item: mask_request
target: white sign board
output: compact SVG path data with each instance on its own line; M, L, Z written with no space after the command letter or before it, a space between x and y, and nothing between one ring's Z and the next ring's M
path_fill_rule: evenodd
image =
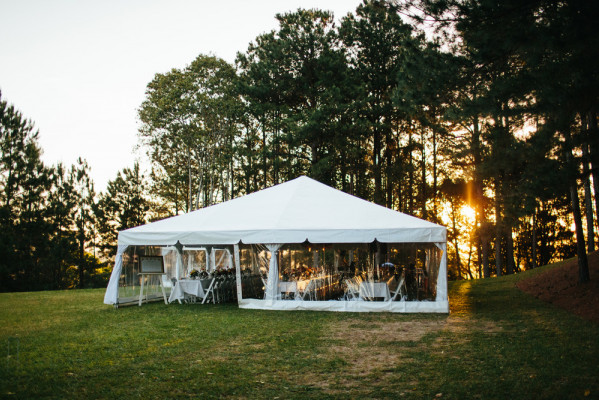
M160 256L140 256L141 264L141 268L140 273L147 274L149 273L162 274L164 273L164 269L163 258Z

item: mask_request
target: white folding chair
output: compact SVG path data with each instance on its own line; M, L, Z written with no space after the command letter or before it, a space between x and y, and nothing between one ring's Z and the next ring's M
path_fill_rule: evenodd
M315 287L315 282L314 280L310 280L308 284L306 286L303 292L300 296L301 300L306 300L307 295L309 300L313 300L315 299L312 292L314 291Z
M351 279L347 279L344 281L346 286L347 290L345 294L347 300L353 300L358 299L360 298L359 293L359 286L352 277L352 279Z
M402 276L395 290L391 294L389 301L394 301L397 299L398 295L402 295L401 296L399 300L404 300L407 294L407 288L406 286L404 277Z
M207 290L205 290L205 295L203 300L202 303L203 304L211 298L213 302L214 303L215 303L214 294L215 285L216 277L212 278L211 282Z

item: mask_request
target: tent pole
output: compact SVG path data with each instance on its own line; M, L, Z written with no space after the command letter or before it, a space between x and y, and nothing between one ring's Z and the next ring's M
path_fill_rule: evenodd
M177 252L176 268L175 275L175 276L178 282L179 281L181 277L181 271L183 267L183 247L182 245L178 240L176 244L175 243L175 248Z
M234 255L236 274L236 281L237 293L238 305L241 301L242 299L242 285L241 280L240 261L239 248L239 244L234 244Z

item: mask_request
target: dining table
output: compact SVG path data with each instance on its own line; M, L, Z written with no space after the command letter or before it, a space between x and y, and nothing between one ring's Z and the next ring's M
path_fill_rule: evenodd
M296 281L280 281L279 284L279 291L282 299L283 298L295 298L298 289L298 285Z
M193 296L197 298L205 298L205 287L207 290L212 280L211 278L203 279L186 279L184 278L177 281L170 295L169 299L169 303L175 301L179 301L184 300L186 294Z
M361 299L365 299L384 298L384 300L389 300L391 296L388 284L385 282L375 282L368 281L360 283L359 289L359 295Z

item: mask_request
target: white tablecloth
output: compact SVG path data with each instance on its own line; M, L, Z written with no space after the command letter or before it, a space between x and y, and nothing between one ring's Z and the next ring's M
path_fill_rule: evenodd
M189 279L178 280L169 297L169 303L178 300L183 300L186 293L201 298L205 297L204 286L207 289L212 279L193 280Z
M330 280L332 276L319 276L310 279L302 280L297 281L297 288L299 291L303 291L307 288L311 281L312 283L312 289L316 289L327 285L328 280Z
M387 301L390 297L390 292L387 283L383 282L361 282L359 289L359 294L361 299L367 298L382 297Z
M302 295L298 294L298 298L305 300L309 298L311 300L318 300L317 297L318 290L319 290L330 285L332 277L328 275L326 276L318 276L310 279L297 281L297 289Z
M279 289L281 293L293 293L297 292L298 285L297 282L280 281L279 284Z

